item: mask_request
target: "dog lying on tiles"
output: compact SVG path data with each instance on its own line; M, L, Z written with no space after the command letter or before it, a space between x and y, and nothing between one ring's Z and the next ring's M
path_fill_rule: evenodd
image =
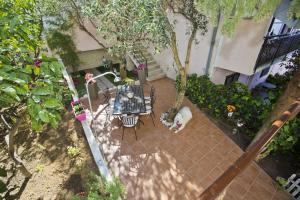
M171 130L175 130L175 133L177 133L183 129L184 129L185 125L192 119L192 113L190 109L191 108L184 106L186 107L182 107L176 115L174 119L173 125L168 129Z

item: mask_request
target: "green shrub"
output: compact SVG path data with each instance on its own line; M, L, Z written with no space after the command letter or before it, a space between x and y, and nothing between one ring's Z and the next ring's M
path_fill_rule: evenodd
M211 82L207 76L199 76L193 74L188 77L186 91L186 95L195 105L196 103L199 108L207 110L213 117L220 119L235 128L240 129L240 132L244 133L253 138L262 125L272 108L272 104L267 104L260 98L253 98L247 86L241 83L237 82L228 87L221 85L217 85ZM267 155L270 153L281 152L296 152L296 149L300 149L300 136L299 132L300 128L300 116L298 115L295 119L284 125L277 135L271 142L264 154ZM284 77L277 75L270 78L270 82L277 85L278 90L270 91L269 97L271 97L271 103L275 103L288 82ZM228 117L227 105L232 105L235 109L232 116ZM244 125L241 127L237 127L237 121L241 122ZM180 88L178 79L176 79L176 89Z
M271 105L266 104L261 98L253 98L246 85L237 82L233 84L229 87L222 85L217 85L211 82L207 76L198 76L195 74L193 74L188 77L186 91L186 95L193 103L197 104L199 108L207 109L208 112L215 117L224 120L228 123L237 128L237 121L243 123L242 131L251 136L252 138L261 126L264 120L271 109ZM227 105L232 105L236 108L231 118L228 117ZM176 85L177 91L180 87L178 77L176 81Z
M70 158L74 158L77 157L80 153L80 148L79 148L75 146L67 146L67 153Z
M296 118L291 121L287 122L280 130L279 132L270 143L266 152L265 151L265 155L269 155L267 154L277 152L289 153L291 152L296 153L294 147L294 146L298 144L299 146L300 133L299 135L300 125L300 114L298 114Z
M124 188L122 184L119 179L115 177L112 182L108 182L103 178L93 173L90 173L89 175L87 187L87 192L83 194L85 195L80 196L78 195L73 197L72 200L115 200L122 199L124 195Z

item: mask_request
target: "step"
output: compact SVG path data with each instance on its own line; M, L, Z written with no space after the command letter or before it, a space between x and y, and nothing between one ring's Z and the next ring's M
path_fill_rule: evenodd
M152 64L148 64L147 68L148 66L148 70L159 68L161 67L156 63L150 63Z
M157 68L157 69L149 71L148 72L148 77L156 76L157 75L161 73L163 73L163 71L159 68Z
M167 76L163 73L161 73L155 76L149 77L148 76L147 81L151 82L152 81L153 81L163 78L164 78Z

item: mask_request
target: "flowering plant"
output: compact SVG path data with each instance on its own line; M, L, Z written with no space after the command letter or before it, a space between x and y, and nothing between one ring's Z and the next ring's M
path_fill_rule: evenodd
M137 70L145 70L146 69L146 65L144 64L139 64L137 68Z
M93 74L89 73L86 73L85 75L85 79L87 83L90 79L92 79L90 83L95 83L97 82L93 79L91 78L93 78Z
M230 112L234 112L236 110L235 106L231 105L227 105L227 111Z
M41 63L42 65L42 60L37 59L37 60L34 61L34 66L36 67L40 67Z

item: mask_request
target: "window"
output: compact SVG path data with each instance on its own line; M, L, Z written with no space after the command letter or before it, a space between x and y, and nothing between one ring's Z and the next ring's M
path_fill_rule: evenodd
M262 77L268 74L268 73L270 69L270 67L268 67L264 69L261 71L260 77Z
M233 83L239 79L240 74L239 73L235 73L233 74L232 74L228 76L226 76L225 85L225 86L229 86Z

